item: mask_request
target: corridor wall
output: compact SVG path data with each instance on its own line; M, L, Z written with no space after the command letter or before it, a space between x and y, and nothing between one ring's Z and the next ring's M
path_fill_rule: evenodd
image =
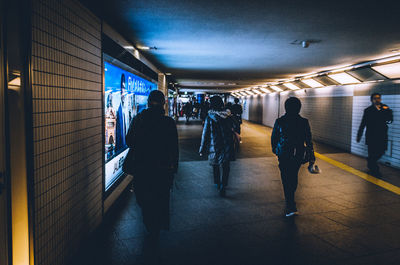
M99 225L102 219L102 178L103 152L102 135L103 129L102 116L103 112L102 101L102 61L101 38L101 21L76 1L70 0L61 1L53 0L34 0L32 19L32 85L34 160L34 239L34 253L35 265L64 265L70 254L74 252L83 238Z
M243 103L248 105L249 112L246 119L271 127L273 127L276 118L284 114L284 103L287 98L291 96L299 97L303 105L301 115L310 120L314 140L319 142L328 144L339 148L345 151L365 157L367 154L367 149L364 136L360 143L356 143L356 135L360 124L364 109L370 105L370 95L375 92L380 92L384 103L390 106L394 114L394 123L389 125L389 146L387 151L380 161L388 163L394 167L400 168L400 80L389 81L354 85L332 86L322 88L297 90L249 97L244 98ZM256 106L259 101L253 98L262 99L262 113L257 112Z

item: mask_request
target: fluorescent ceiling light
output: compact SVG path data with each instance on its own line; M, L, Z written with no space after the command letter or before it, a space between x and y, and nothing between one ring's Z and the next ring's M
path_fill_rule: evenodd
M261 91L254 89L256 90L252 90L252 92L255 92L257 94L262 94L262 92L259 92Z
M133 50L134 52L135 48L132 46L124 46L125 49Z
M344 73L329 74L328 77L329 77L341 84L349 84L362 83L359 80L348 74L343 72Z
M17 77L13 79L8 82L8 85L11 86L21 86L21 78L19 77Z
M295 85L291 83L284 83L284 87L285 86L288 88L292 90L296 90L301 89Z
M398 63L384 64L386 65L373 66L372 69L385 76L392 79L399 78L400 78L400 62L396 62Z
M317 81L313 79L304 79L300 81L302 82L313 88L323 87L323 85Z
M238 92L243 96L247 96L247 94L246 93L242 91L243 92Z
M282 91L283 90L278 87L274 85L273 85L269 87L273 88L272 89L278 92Z
M266 93L270 93L271 92L267 89L262 87L258 89L260 89L260 90Z
M384 63L393 61L398 60L400 59L400 55L393 55L395 56L391 56L389 57L376 60L377 63Z
M173 74L171 73L165 73L165 75L169 76Z
M247 93L249 95L254 95L254 93L248 90L243 92Z

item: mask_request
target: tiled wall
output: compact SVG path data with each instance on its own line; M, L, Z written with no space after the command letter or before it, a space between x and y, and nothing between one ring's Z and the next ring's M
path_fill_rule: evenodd
M262 124L267 125L265 126L273 127L276 119L278 118L279 114L279 93L271 93L263 96L263 117Z
M55 265L66 264L66 260L70 253L74 252L81 240L101 222L102 212L102 134L103 128L102 124L101 27L101 21L74 0L33 0L32 31L32 74L34 153L34 188L35 204L34 225L35 265Z
M287 98L291 96L295 96L300 98L303 104L301 115L309 119L313 135L314 140L332 145L361 156L367 156L367 149L363 139L360 144L355 141L357 132L363 113L363 109L370 105L369 95L374 92L378 92L382 93L383 102L389 105L392 109L394 113L394 123L389 126L389 148L381 161L390 163L392 166L400 168L400 81L387 81L380 83L373 83L356 85L338 86L333 86L316 89L310 89L295 91L268 94L263 96L263 112L261 116L257 111L258 100L248 97L244 100L247 104L248 112L244 118L250 120L258 122L262 118L262 124L272 127L276 118L284 114L284 103Z

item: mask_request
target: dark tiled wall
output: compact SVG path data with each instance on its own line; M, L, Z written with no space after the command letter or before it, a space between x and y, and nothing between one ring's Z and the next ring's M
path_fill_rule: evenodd
M32 79L34 150L34 185L35 207L34 223L35 265L55 265L66 264L66 260L83 238L101 222L102 210L102 127L101 26L100 20L93 15L76 1L70 0L33 0L32 29Z

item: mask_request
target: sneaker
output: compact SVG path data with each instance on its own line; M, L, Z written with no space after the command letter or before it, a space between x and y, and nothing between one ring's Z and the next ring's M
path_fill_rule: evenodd
M296 207L292 208L287 208L285 211L285 215L286 217L290 217L293 216L298 215L298 211Z

